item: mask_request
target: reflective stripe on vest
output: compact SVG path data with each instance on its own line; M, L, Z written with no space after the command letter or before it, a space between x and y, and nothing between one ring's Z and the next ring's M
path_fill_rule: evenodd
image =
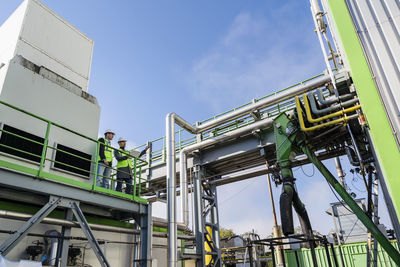
M117 162L117 168L121 168L130 166L129 167L131 170L132 168L132 160L133 159L130 158L120 161ZM120 148L119 153L120 153L124 156L126 156L126 154L121 152L128 152L124 150L121 150Z
M112 162L113 157L112 148L111 148L105 145L109 145L107 141L106 140L105 138L104 140L104 150L105 160L109 162ZM99 155L98 156L98 161L102 160L101 159Z

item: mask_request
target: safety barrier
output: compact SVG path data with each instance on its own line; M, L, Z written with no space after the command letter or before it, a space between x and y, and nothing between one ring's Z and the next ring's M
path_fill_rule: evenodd
M51 180L93 191L100 192L125 198L146 204L148 201L140 197L146 181L141 175L142 169L148 163L144 160L131 155L128 151L120 151L124 154L131 158L133 164L131 173L121 172L130 175L133 179L133 184L123 181L117 180L116 177L117 168L111 167L113 173L110 177L106 177L97 173L99 164L97 158L101 144L114 150L119 149L103 144L96 140L56 123L36 115L0 100L0 104L18 112L28 115L31 118L46 123L46 130L41 141L35 140L31 137L27 137L15 132L1 128L0 133L4 138L16 138L20 142L25 141L29 147L34 146L41 148L41 153L33 153L27 149L0 142L0 148L2 148L2 155L8 155L24 160L28 157L31 161L39 163L37 168L26 167L26 164L17 164L11 161L0 160L0 167L6 168L34 176L38 178ZM62 148L49 145L49 134L56 129L70 133L77 138L81 138L94 143L96 148L91 155L80 152L72 149ZM69 170L69 174L73 175L76 174L76 177L85 176L89 179L92 178L92 183L89 183L49 172L44 170L46 162L59 166L59 169ZM78 167L59 160L49 157L49 151L59 152L67 157L80 160L87 168ZM128 194L113 190L116 183L120 183L125 184L126 188L133 187L132 193ZM107 180L106 184L111 188L105 188L98 186L97 180L101 178ZM23 132L19 128L19 132Z

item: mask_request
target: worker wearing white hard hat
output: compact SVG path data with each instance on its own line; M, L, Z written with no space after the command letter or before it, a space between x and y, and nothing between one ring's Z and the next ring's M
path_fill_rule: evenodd
M123 137L118 138L119 150L114 150L114 157L118 160L117 167L117 185L115 190L121 192L123 183L127 184L126 185L125 194L132 194L132 157L133 157L130 153L126 148L127 139ZM145 154L149 147L150 146L146 146L144 150L140 154L139 152L138 158Z
M99 150L98 161L98 165L96 181L96 185L106 188L109 188L111 172L112 166L113 154L111 146L111 141L115 135L114 130L108 129L104 131L104 138L99 138L98 140L100 144Z
M118 162L117 163L117 185L115 190L121 192L122 190L122 183L126 184L125 194L132 194L132 158L128 151L125 149L127 140L126 138L120 137L118 140L119 150L114 150L114 156Z

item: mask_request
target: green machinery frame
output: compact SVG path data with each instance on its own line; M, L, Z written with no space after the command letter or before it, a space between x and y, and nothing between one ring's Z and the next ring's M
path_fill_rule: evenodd
M347 63L356 89L359 100L368 123L370 135L379 165L390 194L398 218L400 214L400 195L396 193L400 186L400 180L398 176L400 172L400 154L380 97L357 34L348 9L345 0L326 0L328 7L328 13L331 17L338 36L336 36L346 58Z
M293 190L294 178L290 167L292 160L296 154L304 153L317 168L329 183L371 233L373 236L396 264L400 266L400 254L381 232L378 228L368 216L357 204L353 199L319 159L315 155L311 146L308 142L305 133L301 130L299 122L295 116L289 118L285 113L281 113L278 117L274 119L274 129L276 141L276 146L277 162L281 170L282 177L284 184L283 193L289 193ZM296 197L290 200L300 216L303 206L296 193Z

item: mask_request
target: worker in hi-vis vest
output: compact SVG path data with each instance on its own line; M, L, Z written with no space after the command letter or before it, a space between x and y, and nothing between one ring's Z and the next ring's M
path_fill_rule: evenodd
M98 165L96 185L99 186L106 188L109 188L109 181L111 178L112 162L113 158L113 154L111 146L111 141L113 138L115 134L111 129L107 129L104 133L105 138L100 138L97 140L101 143L100 144L98 159Z
M132 161L132 157L126 149L125 150L127 139L122 137L118 139L119 150L114 150L114 155L117 161L117 185L115 190L121 192L122 190L122 184L125 183L126 187L125 194L132 194L132 165L133 167ZM146 146L146 148L139 154L138 158L145 154L146 150L150 147Z

